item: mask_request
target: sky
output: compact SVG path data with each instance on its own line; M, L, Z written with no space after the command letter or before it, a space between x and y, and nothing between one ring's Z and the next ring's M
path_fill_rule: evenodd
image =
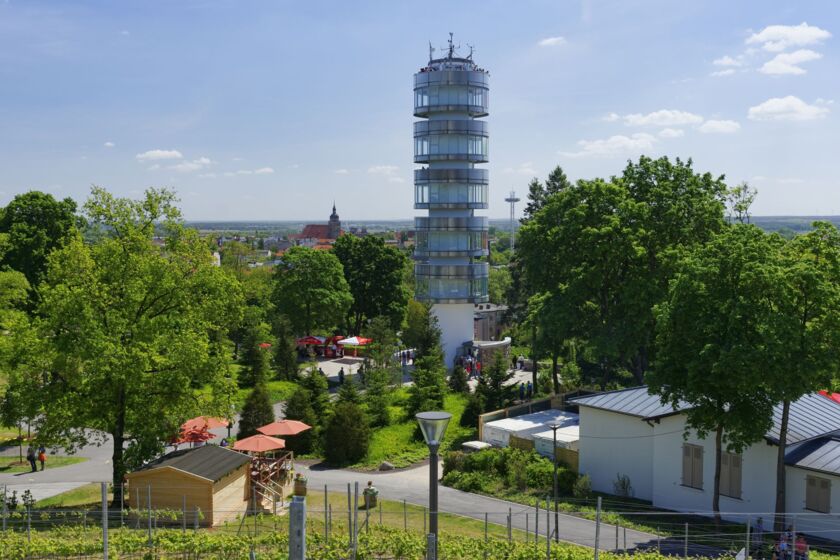
M169 187L177 191L185 218L192 220L326 220L334 200L343 220L404 219L414 215L412 177L413 74L428 61L429 44L442 49L452 31L464 54L473 45L475 62L490 71L490 142L491 218L509 215L504 199L512 189L524 198L528 182L560 164L572 179L610 177L640 155L692 158L696 170L724 176L730 185L746 181L759 190L752 212L757 215L840 215L840 185L835 168L840 149L840 2L615 0L366 2L190 0L144 2L0 0L0 206L31 188L84 202L94 184L135 199L148 187Z

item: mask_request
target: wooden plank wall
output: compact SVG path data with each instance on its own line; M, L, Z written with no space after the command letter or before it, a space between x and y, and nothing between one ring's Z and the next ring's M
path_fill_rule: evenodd
M249 491L249 473L250 463L246 463L236 470L228 474L213 485L213 524L217 525L244 513L248 507Z
M205 517L201 521L201 525L209 525L213 524L212 513L213 506L212 495L213 485L211 481L201 479L176 470L171 468L162 468L153 470L136 472L128 475L128 484L130 500L130 507L134 508L138 507L144 510L148 508L148 490L151 486L151 509L167 509L181 511L186 497L186 506L188 511L193 512L197 505ZM192 516L188 514L187 519L191 520Z

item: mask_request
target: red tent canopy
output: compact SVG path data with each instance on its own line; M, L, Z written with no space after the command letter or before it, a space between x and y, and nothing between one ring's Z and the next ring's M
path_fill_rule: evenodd
M313 345L323 345L326 341L325 337L311 336L312 335L297 339L296 343L300 346Z
M840 393L829 393L828 391L824 390L820 390L819 392L820 394L829 398L838 403L840 403Z
M233 449L240 451L262 452L285 448L285 441L280 439L261 434L257 434L237 441L234 444Z
M307 430L311 429L311 426L296 420L285 420L276 421L256 429L261 433L270 436L293 436Z
M264 343L260 343L259 346L262 349L267 349L271 347L272 346L271 343L263 342Z

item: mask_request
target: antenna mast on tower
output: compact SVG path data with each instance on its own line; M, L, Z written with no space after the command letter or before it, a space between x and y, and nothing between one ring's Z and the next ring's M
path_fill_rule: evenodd
M505 202L509 203L510 207L510 224L511 246L511 254L513 254L515 250L515 203L519 202L521 199L516 197L515 191L510 191L509 197L505 199Z

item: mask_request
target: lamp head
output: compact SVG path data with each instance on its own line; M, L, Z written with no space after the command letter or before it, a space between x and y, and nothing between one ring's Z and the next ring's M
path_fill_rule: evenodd
M551 430L555 432L563 426L560 424L555 423L548 426Z
M431 412L423 412L415 414L427 445L432 446L436 446L440 444L442 440L452 415L446 412L433 411Z

